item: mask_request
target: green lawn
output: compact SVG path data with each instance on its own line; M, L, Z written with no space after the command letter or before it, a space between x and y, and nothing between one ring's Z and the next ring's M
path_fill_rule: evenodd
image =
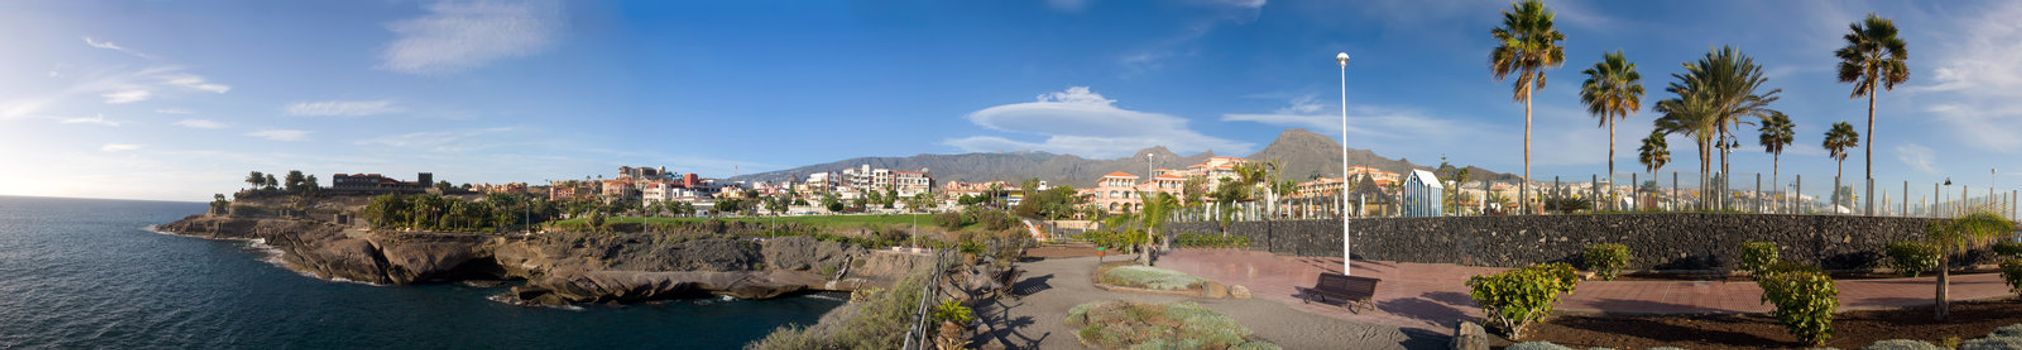
M932 214L896 214L892 215L834 215L767 217L737 217L720 219L729 222L784 223L793 223L819 227L839 227L850 228L868 226L882 226L905 225L917 223L923 227L934 226ZM606 219L606 224L637 223L645 224L661 223L705 222L713 218L701 217L615 217ZM578 224L584 221L581 217L556 222L562 224Z

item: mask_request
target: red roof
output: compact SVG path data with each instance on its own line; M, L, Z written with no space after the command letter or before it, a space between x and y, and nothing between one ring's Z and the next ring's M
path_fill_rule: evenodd
M1136 175L1124 172L1118 171L1117 171L1104 175L1104 177L1136 177Z

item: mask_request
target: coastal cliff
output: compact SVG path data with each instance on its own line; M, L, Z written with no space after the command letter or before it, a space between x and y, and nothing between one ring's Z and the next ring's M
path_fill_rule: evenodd
M508 300L550 306L577 303L628 303L716 295L747 299L763 299L810 291L845 291L891 284L916 265L928 263L926 256L887 251L872 251L843 243L806 237L752 238L708 232L546 232L529 235L449 233L371 230L312 219L262 216L196 215L156 227L162 232L213 239L250 240L272 246L281 265L313 277L390 285L439 282L524 280L507 294Z

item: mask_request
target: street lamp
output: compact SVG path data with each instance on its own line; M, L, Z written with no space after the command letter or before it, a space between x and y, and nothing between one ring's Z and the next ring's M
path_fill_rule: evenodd
M1339 52L1335 58L1340 68L1340 98L1342 162L1343 188L1340 197L1342 203L1340 212L1343 229L1343 275L1352 275L1352 238L1350 234L1350 224L1348 215L1347 188L1346 179L1348 172L1347 121L1345 79L1345 68L1350 59L1349 53Z

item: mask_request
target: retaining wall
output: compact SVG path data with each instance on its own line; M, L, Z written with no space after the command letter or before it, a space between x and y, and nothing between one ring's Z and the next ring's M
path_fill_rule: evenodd
M1777 243L1785 260L1820 264L1829 270L1866 270L1879 264L1887 243L1921 238L1933 219L1841 216L1732 214L1615 214L1607 215L1442 217L1436 218L1375 218L1351 220L1355 257L1361 259L1506 267L1550 261L1577 262L1581 250L1590 243L1623 243L1633 252L1632 270L1725 271L1737 263L1739 246L1746 241L1768 241ZM1287 221L1231 223L1228 233L1249 237L1252 249L1299 256L1340 256L1342 248L1340 220L1296 220ZM1213 222L1170 223L1170 233L1189 232L1216 234L1221 226Z

